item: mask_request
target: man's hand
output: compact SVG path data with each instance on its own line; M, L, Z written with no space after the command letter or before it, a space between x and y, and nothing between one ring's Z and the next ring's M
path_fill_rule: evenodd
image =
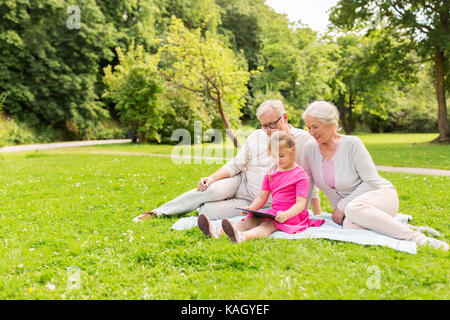
M287 213L284 211L278 211L276 216L275 219L277 222L282 223L283 223L289 218Z
M210 177L202 177L199 181L197 189L199 191L204 191L215 181Z
M344 212L343 212L336 207L332 215L332 220L337 224L342 226L345 215Z

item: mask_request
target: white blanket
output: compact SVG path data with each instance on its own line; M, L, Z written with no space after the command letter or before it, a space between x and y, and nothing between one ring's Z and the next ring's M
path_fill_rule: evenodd
M319 227L311 227L302 232L294 234L288 234L281 231L274 232L268 238L299 239L310 238L322 238L334 240L352 242L364 245L375 245L386 246L393 249L413 254L417 254L417 244L412 241L401 240L386 236L370 230L359 230L345 229L341 226L336 224L332 221L330 212L315 216L310 212L310 219L324 219L325 223ZM172 225L171 229L178 230L186 230L197 226L197 217L186 217L178 220ZM406 223L413 217L399 213L395 218L402 223ZM235 222L240 221L243 217L237 216L229 219ZM222 220L214 220L212 223L219 225Z

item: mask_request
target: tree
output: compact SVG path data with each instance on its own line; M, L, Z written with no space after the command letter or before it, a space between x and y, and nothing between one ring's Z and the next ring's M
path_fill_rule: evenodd
M435 88L438 105L438 120L439 136L437 140L441 142L448 142L450 138L450 128L447 116L446 93L446 86L449 82L449 71L445 69L449 67L450 41L450 2L446 0L358 0L340 0L330 13L330 20L336 26L347 29L368 27L369 31L375 28L380 22L387 23L391 34L399 39L408 38L412 47L426 59L434 59L435 79Z
M62 129L69 129L79 138L89 138L91 132L97 128L99 119L108 117L108 113L103 107L95 88L99 61L113 56L112 52L108 49L112 40L112 29L105 25L104 18L94 0L81 0L73 9L63 0L46 1L40 0L0 1L0 16L2 20L0 27L0 91L9 93L3 104L4 112L20 121L27 121L32 127L47 126Z
M231 46L235 52L243 52L248 63L250 70L255 69L260 65L261 51L261 45L264 34L263 33L262 27L270 13L269 7L264 4L264 0L216 0L216 2L222 9L222 22L217 31L226 35L230 42Z
M179 19L173 18L168 34L163 45L160 49L162 73L168 81L175 86L195 93L215 103L219 114L229 136L238 149L239 143L232 130L230 122L239 123L240 109L245 104L244 95L247 90L246 85L249 81L250 75L242 61L238 60L231 49L223 46L223 42L211 33L207 31L205 37L202 37L200 29L188 30Z
M174 16L180 19L185 24L188 29L195 29L200 28L204 32L207 30L213 33L217 32L217 28L221 21L220 9L214 0L153 0L159 11L156 27L160 34L164 34L167 30L172 21L172 17Z
M354 131L354 111L356 110L363 116L370 117L374 115L386 121L390 109L394 109L399 93L398 87L414 80L414 71L408 62L410 58L404 50L404 44L396 42L387 34L385 29L373 31L370 35L364 36L349 33L336 39L336 49L331 52L330 59L334 59L337 63L337 69L329 84L333 89L333 99L340 112L341 121L344 131L348 134Z
M302 26L295 26L287 21L286 16L273 13L271 19L263 25L263 36L261 52L261 62L265 70L252 83L253 91L280 92L291 106L292 105L299 111L313 100L317 100L329 94L329 87L327 83L333 74L334 62L329 59L329 46L317 37L317 33L310 29ZM295 120L300 120L298 114Z
M119 47L116 49L119 60L119 64L114 68L114 72L110 65L105 68L105 72L104 81L109 89L103 96L110 97L116 104L122 125L132 129L140 142L145 142L149 140L161 141L159 130L164 126L163 115L167 110L161 102L161 94L164 90L164 84L158 72L158 56L145 53L142 45L138 45L135 49L133 42L128 49L128 51L125 55Z

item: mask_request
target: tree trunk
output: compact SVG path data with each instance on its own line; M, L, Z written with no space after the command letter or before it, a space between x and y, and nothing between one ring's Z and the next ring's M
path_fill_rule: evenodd
M219 110L219 113L226 128L226 132L228 137L232 140L235 147L236 148L240 148L240 145L237 138L234 134L228 121L224 113L221 98L220 93L218 93L217 96L217 102Z
M348 127L348 134L351 134L353 131L353 122L352 115L353 103L353 99L351 93L349 95L349 110Z
M436 45L435 50L435 66L436 88L436 93L438 105L438 124L439 136L437 140L440 142L446 142L450 141L450 131L449 124L447 118L447 109L445 91L445 85L444 81L445 73L444 67L445 57L444 52L439 45ZM448 11L444 10L440 14L440 19L441 21L440 26L442 32L449 32L448 19Z
M345 108L345 94L342 94L340 91L339 94L338 106L340 118L342 125L343 128L346 134L349 134L348 128L345 115L346 115Z

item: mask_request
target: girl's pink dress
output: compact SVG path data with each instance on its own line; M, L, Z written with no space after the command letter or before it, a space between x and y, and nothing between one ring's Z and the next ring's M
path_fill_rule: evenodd
M296 196L308 198L309 182L309 178L306 172L301 167L297 166L289 171L277 171L273 170L271 174L272 180L271 182L267 173L263 179L262 190L270 191L272 195L272 209L259 210L263 212L268 212L276 215L278 211L285 211L292 207L296 202ZM309 215L306 206L303 211L297 215L289 219L282 223L272 220L276 228L281 231L291 234L303 231L309 227L319 227L326 221L322 219L315 220L309 219ZM244 220L251 216L250 214L242 220Z

